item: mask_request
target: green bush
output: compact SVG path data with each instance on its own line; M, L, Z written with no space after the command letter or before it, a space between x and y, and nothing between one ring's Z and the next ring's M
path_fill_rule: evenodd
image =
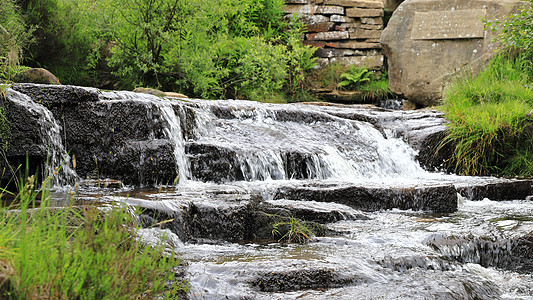
M1 0L0 4L0 79L6 81L11 80L17 71L22 59L23 51L31 40L31 36L32 30L26 26L15 0Z
M443 104L443 108L446 118L450 121L448 135L444 142L453 145L454 150L452 166L457 173L469 175L490 175L529 176L533 175L533 118L526 116L533 107L533 92L530 85L531 80L524 71L530 62L522 56L513 56L502 54L492 60L487 68L477 76L465 75L458 79L445 90Z
M81 0L23 0L21 6L26 22L35 29L35 42L32 46L26 58L26 63L33 67L43 67L51 71L64 83L82 85L97 85L106 78L109 72L103 63L102 50L106 44L105 35L106 29L100 16L103 8L103 1Z
M302 73L313 67L313 48L302 45L300 39L302 25L295 20L291 26L281 20L283 0L242 0L238 1L222 0L198 1L171 0L159 1L156 6L152 0L133 1L128 0L113 1L113 8L108 8L107 21L110 27L110 38L116 43L109 64L116 69L115 73L124 87L149 86L178 90L187 94L204 98L250 98L258 100L278 92L294 92L303 80Z

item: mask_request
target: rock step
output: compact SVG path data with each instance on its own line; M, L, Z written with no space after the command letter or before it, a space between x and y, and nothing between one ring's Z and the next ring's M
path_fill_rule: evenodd
M455 189L452 185L447 185L423 187L407 186L403 188L393 187L370 187L361 185L305 186L300 186L284 187L280 188L273 199L309 200L320 202L333 202L346 205L356 209L360 209L364 211L374 211L393 208L432 211L438 213L448 213L457 211L457 193Z

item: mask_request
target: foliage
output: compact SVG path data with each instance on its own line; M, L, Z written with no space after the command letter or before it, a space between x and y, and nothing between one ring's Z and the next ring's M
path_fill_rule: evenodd
M104 13L99 10L104 8L102 1L84 0L23 0L21 6L26 18L26 22L36 29L34 34L36 42L30 49L27 63L34 67L43 67L51 71L64 83L83 85L98 85L98 76L103 76L107 68L98 65L102 60L102 54L105 43L105 29L98 14Z
M111 39L117 44L109 61L111 66L116 68L115 74L122 79L122 85L163 87L165 89L174 89L195 96L206 98L216 98L220 97L262 99L270 94L286 90L291 94L303 81L301 74L313 66L313 48L301 44L299 38L302 33L300 23L295 21L290 25L281 20L283 0L221 0L199 1L171 0L160 1L146 0L139 1L127 0L114 1L106 22L109 26Z
M530 62L522 56L513 56L502 54L492 60L487 68L477 76L466 74L459 78L445 90L442 108L450 122L448 134L444 142L454 146L454 152L452 164L456 171L461 174L476 175L512 175L529 176L533 175L533 119L526 114L533 108L533 92L528 84L531 79L523 71Z
M364 67L358 67L354 65L346 66L340 63L332 63L320 69L311 71L307 77L309 89L326 90L342 90L359 91L360 95L357 99L360 101L374 101L378 99L384 99L392 95L388 85L388 76L387 72L371 71Z
M15 0L1 0L0 5L0 79L7 80L11 80L20 64L24 48L31 42L32 29L26 26Z
M290 243L294 242L301 243L305 243L313 240L311 238L314 234L311 229L309 224L304 221L294 217L290 216L291 217L278 217L278 220L273 224L272 229L272 235L280 241L284 240Z
M142 245L133 236L136 228L130 212L123 206L111 208L106 212L96 207L74 208L47 208L48 191L43 187L40 194L41 205L33 208L38 199L34 186L35 180L32 175L21 187L15 202L19 209L1 208L0 213L3 228L0 232L0 294L3 299L115 299L156 298L166 293L170 297L176 297L176 293L184 288L184 284L175 278L171 269L179 263L170 257L162 257L162 249ZM42 186L46 188L49 177Z
M354 65L350 65L348 72L341 74L340 77L341 81L336 85L341 88L353 89L366 83L371 81L373 78L373 73L366 68L362 67L358 67Z
M498 32L499 39L504 43L507 48L519 49L525 53L530 53L533 49L533 24L531 20L533 17L533 0L529 0L527 5L526 4L515 13L512 14L508 17L501 21L499 20L493 20L485 21L485 26L490 27L493 32Z

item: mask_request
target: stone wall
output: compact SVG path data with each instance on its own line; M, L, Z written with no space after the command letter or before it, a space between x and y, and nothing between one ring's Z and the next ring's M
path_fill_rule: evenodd
M385 1L381 0L286 0L286 5L284 9L288 16L298 16L307 26L308 31L305 36L304 44L320 47L315 54L319 57L317 61L321 67L334 62L340 62L346 65L354 64L360 66L365 66L371 69L381 69L383 65L383 56L379 41L383 26L383 21Z

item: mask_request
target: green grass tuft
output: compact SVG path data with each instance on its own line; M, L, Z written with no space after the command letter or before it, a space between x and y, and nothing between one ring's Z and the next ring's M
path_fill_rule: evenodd
M527 116L533 107L533 94L529 69L530 61L520 56L512 56L501 54L492 60L486 69L477 76L466 74L457 79L445 90L442 108L450 122L448 134L443 143L451 143L455 148L454 155L451 162L454 169L458 174L474 175L533 176L533 139L532 135L533 123L533 118Z
M185 288L184 283L177 279L171 269L178 265L179 261L162 255L163 248L154 248L141 244L134 236L137 228L132 215L125 206L114 207L105 212L99 207L67 208L51 208L46 205L47 193L43 192L40 206L34 207L37 199L32 176L20 189L17 200L17 209L1 207L0 212L3 227L0 233L0 299L98 299L175 298L182 294Z

